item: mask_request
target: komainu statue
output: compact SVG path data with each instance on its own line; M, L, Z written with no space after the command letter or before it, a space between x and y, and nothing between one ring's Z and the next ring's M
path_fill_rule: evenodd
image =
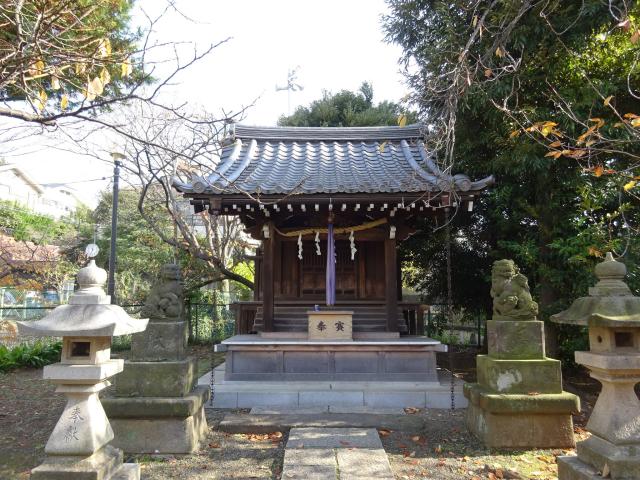
M538 313L538 305L531 297L527 277L520 273L518 268L512 260L503 260L494 261L492 272L492 284L490 293L493 299L493 320L535 320Z
M183 306L183 288L180 279L180 270L177 264L164 264L161 270L160 281L152 287L142 312L143 316L148 317L152 320L156 319L165 320L177 320L182 316Z

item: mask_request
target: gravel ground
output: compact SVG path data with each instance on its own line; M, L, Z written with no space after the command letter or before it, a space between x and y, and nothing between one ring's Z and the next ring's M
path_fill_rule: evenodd
M483 479L528 479L549 480L557 478L556 456L575 453L573 449L565 450L493 450L485 448L472 436L468 434L464 425L465 410L424 410L414 414L426 417L426 430L419 435L383 430L379 431L396 479L478 480ZM576 426L576 438L581 439L587 436L581 426ZM581 422L580 418L575 418L576 425Z
M210 430L198 453L188 456L134 456L135 461L141 462L142 478L146 480L184 479L192 480L217 479L267 479L280 478L287 435L280 432L259 435L231 434L217 431L216 426L222 418L230 410L214 410L206 412Z
M397 479L464 479L471 480L504 478L521 479L555 479L557 472L555 456L573 452L566 450L512 451L492 451L484 448L466 432L463 421L464 411L427 410L410 412L427 418L425 431L419 435L393 431L381 431L381 437L395 475ZM217 424L229 410L214 410L207 413L210 431L199 452L189 456L136 456L131 459L142 464L143 479L225 479L280 478L286 432L275 432L265 435L226 434L217 430ZM42 462L44 455L44 446L64 406L63 395L55 394L53 385L42 379L42 369L22 369L0 375L0 479L27 479L30 469ZM585 411L574 419L577 440L587 437L583 428L599 389L579 375L565 388L581 395ZM210 361L208 347L194 347L191 352L199 358L199 370L206 371Z

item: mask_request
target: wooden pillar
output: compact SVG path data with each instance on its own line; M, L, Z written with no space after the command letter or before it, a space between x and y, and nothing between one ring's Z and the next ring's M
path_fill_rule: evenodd
M273 223L268 222L268 232L269 238L263 238L262 283L262 295L263 317L263 331L268 332L273 331L274 303L274 269L275 247L276 243L275 234Z
M398 306L398 292L397 259L396 240L388 238L384 240L385 250L385 291L386 311L387 323L386 330L389 332L399 332L397 308Z

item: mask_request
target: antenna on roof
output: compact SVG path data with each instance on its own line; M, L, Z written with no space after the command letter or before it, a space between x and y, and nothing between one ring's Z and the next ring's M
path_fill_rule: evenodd
M278 86L276 83L275 91L282 91L286 90L288 97L288 115L290 115L290 109L291 105L290 98L292 91L300 91L304 90L304 87L296 82L297 78L297 73L300 68L299 65L294 68L288 70L287 78L287 82L286 86Z

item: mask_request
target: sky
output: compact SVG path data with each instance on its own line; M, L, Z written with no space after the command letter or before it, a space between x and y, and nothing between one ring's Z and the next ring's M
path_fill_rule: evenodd
M373 84L375 103L384 100L398 101L408 93L397 63L401 53L400 47L384 43L380 17L388 10L383 0L235 0L231 1L175 0L179 11L170 11L155 25L152 39L159 44L166 42L182 42L179 51L182 62L192 53L227 39L209 55L185 71L164 89L162 101L177 104L184 102L212 113L235 112L250 105L241 123L253 125L275 125L280 116L321 97L323 90L336 92L342 89L357 90L364 80ZM106 145L98 160L59 150L32 148L25 154L6 160L21 164L38 183L70 183L90 206L95 206L98 192L110 186L110 181L84 181L113 175ZM154 18L167 3L157 0L139 0L132 22L145 28L147 15ZM289 70L296 70L297 82L304 90L294 92L276 91L276 86L285 86ZM168 58L169 50L157 49L157 58ZM159 75L169 65L157 66Z

